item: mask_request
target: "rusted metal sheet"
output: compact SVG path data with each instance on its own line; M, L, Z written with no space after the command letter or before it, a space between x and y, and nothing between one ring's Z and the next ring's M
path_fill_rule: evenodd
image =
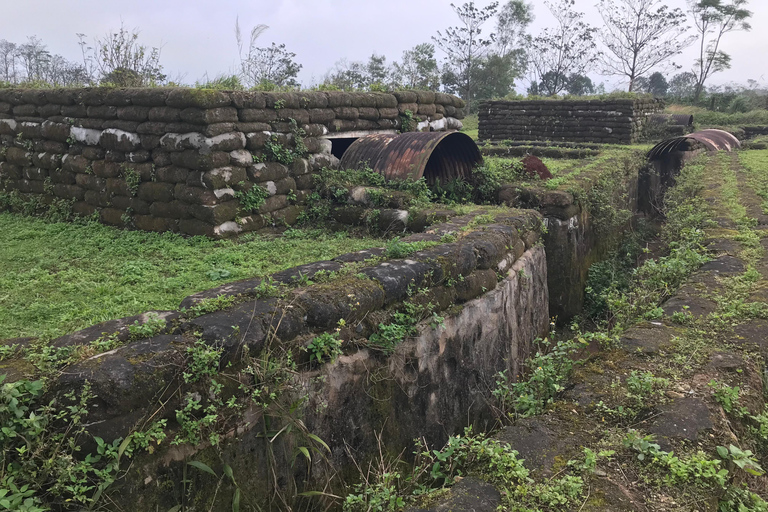
M472 138L461 132L410 132L402 134L375 134L362 137L355 141L342 156L340 169L359 169L367 166L383 176L388 180L400 180L425 178L428 183L443 182L458 178L469 178L473 167L482 163L483 159L477 146Z
M707 151L731 151L742 146L736 137L726 131L714 129L709 129L696 132L680 137L665 140L655 146L648 152L647 157L650 160L659 159L675 151L682 150L684 151L698 143L704 146Z
M675 114L653 114L649 119L652 124L665 124L673 126L692 126L693 122L693 115Z

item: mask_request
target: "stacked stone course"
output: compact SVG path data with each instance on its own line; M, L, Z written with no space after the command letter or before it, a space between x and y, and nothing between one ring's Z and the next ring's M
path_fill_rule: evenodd
M479 111L479 140L543 140L577 142L618 143L629 144L638 142L643 133L648 116L662 111L664 107L663 99L621 99L617 100L574 100L487 101L480 104Z
M56 200L71 200L74 213L87 216L96 214L106 224L152 231L173 231L191 235L222 237L294 223L313 187L312 172L337 165L328 137L346 132L391 132L402 128L403 116L409 110L417 124L413 129L439 131L461 128L464 101L451 95L424 91L403 91L392 94L376 93L312 92L283 93L233 92L176 88L113 89L89 88L81 89L0 89L0 190L48 204ZM298 129L302 130L306 155L288 164L267 161L266 145L272 141L293 150ZM269 195L257 212L243 212L236 193L261 185Z

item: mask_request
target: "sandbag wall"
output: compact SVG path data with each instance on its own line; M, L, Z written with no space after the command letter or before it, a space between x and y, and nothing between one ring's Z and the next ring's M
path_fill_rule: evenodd
M543 140L577 142L618 143L630 144L638 142L641 137L649 115L661 112L664 107L663 99L642 99L596 100L574 100L489 101L479 104L479 140Z
M0 89L0 200L0 208L32 204L34 209L52 205L85 216L97 216L102 223L151 231L174 231L186 234L221 237L295 223L313 186L312 172L339 163L331 153L332 143L327 137L350 132L350 137L378 131L391 132L402 129L442 131L461 128L464 102L455 96L425 91L403 91L392 94L378 93L310 92L292 93L234 92L180 88L150 88L134 89L88 88L80 89ZM262 198L248 209L244 196L253 186L263 187Z

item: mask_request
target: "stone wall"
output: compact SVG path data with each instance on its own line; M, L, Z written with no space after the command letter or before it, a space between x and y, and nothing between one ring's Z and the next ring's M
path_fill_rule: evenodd
M590 266L605 259L616 249L624 231L630 227L630 219L638 212L638 180L642 182L644 171L642 154L636 153L610 162L602 169L580 175L568 186L568 190L550 190L543 187L509 184L501 187L498 198L499 202L516 208L534 208L542 214L546 228L542 238L546 251L550 315L563 323L582 313Z
M43 207L54 202L59 209L70 208L79 215L95 215L106 224L152 231L174 231L192 235L221 237L295 222L313 185L312 172L337 163L330 138L382 131L392 133L402 129L440 131L460 128L464 102L455 96L425 91L403 91L392 94L327 92L278 93L236 92L174 88L119 89L88 88L84 89L0 89L0 192L5 191L7 204L28 203ZM246 212L240 198L254 186L262 187L267 200Z
M363 464L381 448L394 455L411 446L414 438L424 438L430 446L438 447L469 424L486 427L494 420L491 394L497 372L505 370L513 377L522 373L534 339L546 335L549 327L546 258L539 243L543 218L536 212L509 209L489 223L473 224L459 218L404 239L441 241L447 233L458 239L425 249L404 259L364 263L384 250L367 250L273 274L271 283L286 285L279 296L259 297L259 278L229 284L185 299L180 310L156 313L167 325L148 339L130 338L130 325L147 322L148 315L115 320L51 341L53 347L92 347L95 340L111 335L123 343L113 350L93 355L65 368L52 384L49 395L64 400L70 390L79 395L88 385L96 397L89 406L88 430L109 443L159 419L167 419L168 439L131 463L127 475L109 490L114 503L132 503L135 510L168 510L186 499L205 510L231 510L233 487L228 483L220 489L206 474L185 468L187 460L203 461L220 474L224 463L232 467L246 502L266 511L288 508L269 505L276 483L290 500L299 500L297 492L312 490L342 493L343 483L360 479L354 463ZM224 396L242 397L237 384L255 380L271 392L279 383L247 368L285 359L287 352L298 365L290 372L292 385L269 409L247 399L244 408L222 409L216 429L221 435L221 443L171 444L181 427L176 412L191 395L207 406L210 392L206 383L183 378L190 360L187 349L200 343L223 350L216 381L224 384ZM437 324L431 317L419 323L415 332L387 353L368 344L365 339L406 302L430 304L445 318ZM333 362L313 363L304 350L313 337L341 326L344 353ZM296 453L296 446L310 446L300 430L276 436L275 432L293 422L322 439L330 449L314 453L311 468ZM220 310L196 309L207 297L237 297L237 302ZM20 360L2 361L9 382L21 378L29 365ZM339 274L327 283L319 280L320 270Z
M629 144L638 142L641 136L649 114L661 112L664 106L663 99L624 99L620 100L562 100L490 101L481 103L479 109L479 139L495 141L508 140L544 140L578 142L619 143Z

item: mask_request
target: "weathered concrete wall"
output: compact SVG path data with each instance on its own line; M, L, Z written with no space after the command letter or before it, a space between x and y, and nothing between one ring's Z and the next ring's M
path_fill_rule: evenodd
M134 459L126 477L110 489L116 504L132 503L135 510L167 510L184 501L206 510L230 510L234 487L227 482L219 489L210 475L185 469L187 460L203 461L220 474L225 463L231 466L247 502L269 509L285 509L269 501L277 488L295 502L299 491L319 489L333 473L332 486L341 485L343 478L358 474L353 461L362 463L379 451L378 437L387 453L397 454L419 436L435 447L470 423L486 426L493 418L490 398L497 372L507 370L514 376L520 374L534 338L546 335L549 326L546 258L539 239L543 220L537 212L514 210L496 215L492 223L472 224L459 217L409 239L440 241L448 233L458 238L455 242L438 244L403 259L358 265L382 250L368 250L282 272L271 277L286 287L275 297L258 299L260 278L234 283L183 300L183 310L160 312L167 326L148 339L131 339L129 325L148 321L146 315L108 322L52 341L55 347L87 346L107 332L126 344L68 366L53 385L49 395L61 398L68 391L81 392L88 384L97 397L89 407L88 430L109 442L162 418L168 421L169 439L153 452ZM200 343L223 350L217 382L224 384L224 402L230 395L246 399L244 409L220 407L217 427L223 442L214 448L207 440L195 445L169 443L182 427L178 414L187 396L196 396L203 407L212 399L207 382L186 382L182 377L189 363L188 347ZM430 304L444 319L441 326L428 318L417 325L416 333L392 348L390 355L365 341L407 303ZM333 330L343 318L344 354L333 363L313 364L304 349L316 335ZM237 296L240 302L218 311L196 314L192 308L206 297ZM298 366L286 372L287 380L269 380L267 368L289 353ZM321 437L331 450L319 450L310 466L295 449L312 444L307 433ZM267 409L239 391L239 383L277 396ZM339 276L324 283L305 285L321 270L339 272ZM16 370L9 379L22 378L24 363L3 362ZM294 430L277 434L290 423ZM346 274L343 266L354 265ZM249 372L256 365L262 370Z
M605 259L611 250L615 249L623 231L630 226L630 219L638 209L638 174L642 175L640 154L610 163L611 167L590 176L582 176L572 188L578 192L523 187L513 184L502 187L498 198L501 203L520 208L534 208L543 215L546 230L542 237L546 251L548 271L548 285L550 300L550 315L561 321L567 321L582 312L589 269L592 264Z
M325 92L285 93L233 92L168 88L124 89L92 88L84 89L0 89L0 191L14 194L22 201L37 201L41 206L64 201L77 215L95 215L106 224L152 231L175 231L187 234L221 237L295 222L312 187L311 172L337 163L329 138L342 136L355 137L372 132L392 132L403 129L406 111L413 113L410 130L448 130L461 128L464 102L455 96L425 91L403 91L392 94ZM256 211L244 211L237 194L256 186L266 189L267 199ZM275 152L294 152L289 158L275 158Z
M479 140L543 140L581 142L619 143L636 143L641 136L649 114L661 112L664 106L663 99L628 99L626 100L567 100L488 101L480 104L479 111Z

